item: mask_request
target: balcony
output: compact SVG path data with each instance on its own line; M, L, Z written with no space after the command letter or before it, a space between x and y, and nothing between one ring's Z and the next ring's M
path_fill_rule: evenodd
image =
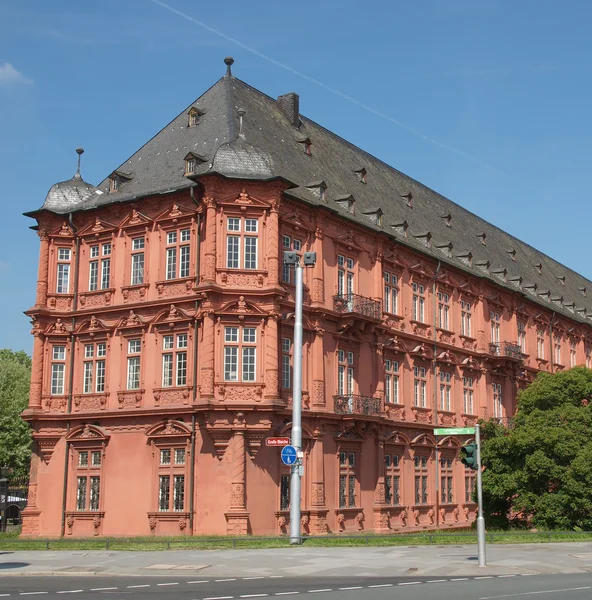
M513 359L522 362L524 358L520 345L516 343L508 342L503 342L499 343L489 343L489 353L497 357Z
M359 315L370 318L380 320L382 319L382 302L353 293L346 293L333 296L334 307L334 311L344 314Z
M383 402L381 398L368 397L357 395L336 395L334 398L334 409L336 414L375 416L381 416L383 409Z

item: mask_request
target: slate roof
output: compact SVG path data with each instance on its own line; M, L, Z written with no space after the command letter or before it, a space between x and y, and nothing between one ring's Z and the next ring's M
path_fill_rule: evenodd
M231 177L266 180L280 177L293 184L286 194L309 204L322 206L371 229L384 232L399 242L480 277L486 277L498 285L522 292L530 300L579 321L588 323L592 321L592 294L592 282L575 272L350 143L300 114L300 126L295 128L276 101L228 73L115 170L132 178L121 181L119 191L109 193L109 177L96 186L102 194L93 193L79 201L43 207L55 212L65 213L190 187L194 184L184 174L184 159L189 152L206 159L197 169L196 175L215 172ZM197 126L188 127L188 112L193 106L201 112ZM315 187L324 182L326 188L324 201ZM310 156L305 152L302 141L308 139L312 144ZM239 136L239 111L244 112L242 132ZM381 226L376 213L380 207L383 215ZM365 169L365 178L360 177L360 169Z

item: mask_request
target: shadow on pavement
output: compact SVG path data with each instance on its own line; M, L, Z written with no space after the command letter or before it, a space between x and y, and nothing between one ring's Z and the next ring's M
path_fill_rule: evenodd
M30 565L28 564L30 563L22 562L0 562L0 570L5 569L9 569L22 568Z

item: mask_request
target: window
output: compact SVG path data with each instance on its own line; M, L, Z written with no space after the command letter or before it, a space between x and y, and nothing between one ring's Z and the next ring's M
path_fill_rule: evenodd
M399 506L401 502L401 491L400 487L401 475L400 470L401 456L398 454L389 452L385 454L385 496L386 504L390 506Z
M166 263L166 279L169 280L179 278L189 277L190 259L190 229L180 229L182 230L169 232L167 234Z
M282 379L282 388L287 389L291 389L292 379L292 339L288 338L282 338L282 371L281 375Z
M141 341L140 339L128 340L127 376L127 390L136 390L140 388L140 363Z
M163 336L162 375L162 387L183 386L187 385L187 357L188 337L186 333L176 335L176 341L174 335L167 335Z
M544 359L545 355L545 332L541 329L537 329L537 358Z
M280 489L280 510L284 511L289 510L290 506L290 474L284 473L281 474Z
M585 364L587 368L592 368L592 349L590 346L586 346L585 349Z
M518 344L522 353L526 355L526 324L522 321L517 321L518 339Z
M425 322L425 288L423 284L413 283L412 287L413 293L413 320L420 322Z
M61 294L67 294L69 291L71 250L67 248L58 248L56 288L56 293Z
M427 406L426 400L427 394L427 376L426 369L423 367L414 366L414 406L424 408Z
M65 359L66 357L65 346L61 345L57 345L52 347L51 383L51 395L64 395L65 368Z
M199 122L201 116L200 112L194 109L189 112L188 126L191 127L197 126Z
M415 486L415 505L424 505L428 503L428 458L425 454L420 456L416 455L414 458Z
M385 364L385 399L387 403L398 404L399 402L399 362L386 359Z
M500 314L494 311L490 311L491 338L491 343L498 345L500 342Z
M453 459L450 457L443 457L440 459L441 475L441 504L450 504L454 502L453 495Z
M256 377L256 328L252 327L225 327L224 366L224 379L227 381L239 381L239 371L241 376L241 381L255 381ZM240 357L240 370L239 367L239 355Z
M284 251L291 251L300 252L302 247L301 240L285 235L284 234L282 243ZM294 269L287 265L283 265L282 276L282 280L287 283L294 283L295 273Z
M338 395L342 396L346 395L351 396L354 392L354 354L353 352L340 349L337 354L338 356L338 379L337 383Z
M352 258L342 255L338 255L337 259L338 265L338 295L342 297L346 297L351 299L351 295L354 291L354 261Z
M190 174L195 173L196 170L198 165L198 161L194 158L190 157L185 160L185 172L186 174Z
M131 285L136 285L144 283L144 261L145 237L132 238L132 254L131 277Z
M575 367L577 362L577 357L576 344L573 340L570 343L570 367Z
M448 293L438 292L438 326L443 329L449 330L449 323L450 301L450 297Z
M461 300L461 335L471 337L471 327L472 305L469 301Z
M98 343L96 344L85 344L84 349L83 378L83 391L85 394L94 393L105 393L105 371L106 343Z
M474 414L474 400L473 377L463 377L463 410L464 414L470 415Z
M339 508L351 508L356 506L356 454L353 452L340 451L339 456L340 465L339 474Z
M439 376L440 382L440 410L446 411L450 412L452 410L451 397L451 382L452 380L451 373L440 370Z
M503 408L502 387L501 383L492 383L493 393L493 416L496 418L501 418L503 415Z
M185 474L186 452L184 448L160 448L160 458L158 470L158 510L162 512L183 512L185 505Z
M398 284L398 276L392 273L384 272L384 311L394 314L398 314L398 295L399 291Z
M241 245L242 247L243 261L242 268L252 270L258 269L258 219L230 217L227 220L227 267L236 269L241 268Z
M95 291L99 289L105 289L109 288L110 272L110 265L111 243L104 243L102 246L102 254L103 258L99 261L99 253L100 245L95 245L91 246L89 251L91 259L97 259L89 261L89 291Z
M474 471L469 469L465 469L465 503L473 503L473 495L475 487L475 476Z
M561 359L562 361L561 350L561 340L560 338L556 338L555 337L553 347L554 345L554 360L555 364L561 365L562 364Z
M100 507L100 470L102 459L101 451L95 450L82 450L78 452L78 457L76 473L76 511L99 511Z

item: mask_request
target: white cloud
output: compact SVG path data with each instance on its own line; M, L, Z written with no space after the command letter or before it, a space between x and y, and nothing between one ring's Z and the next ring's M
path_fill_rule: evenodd
M0 65L0 87L5 86L7 87L13 85L29 85L33 83L33 81L25 76L17 70L9 63L5 63Z

